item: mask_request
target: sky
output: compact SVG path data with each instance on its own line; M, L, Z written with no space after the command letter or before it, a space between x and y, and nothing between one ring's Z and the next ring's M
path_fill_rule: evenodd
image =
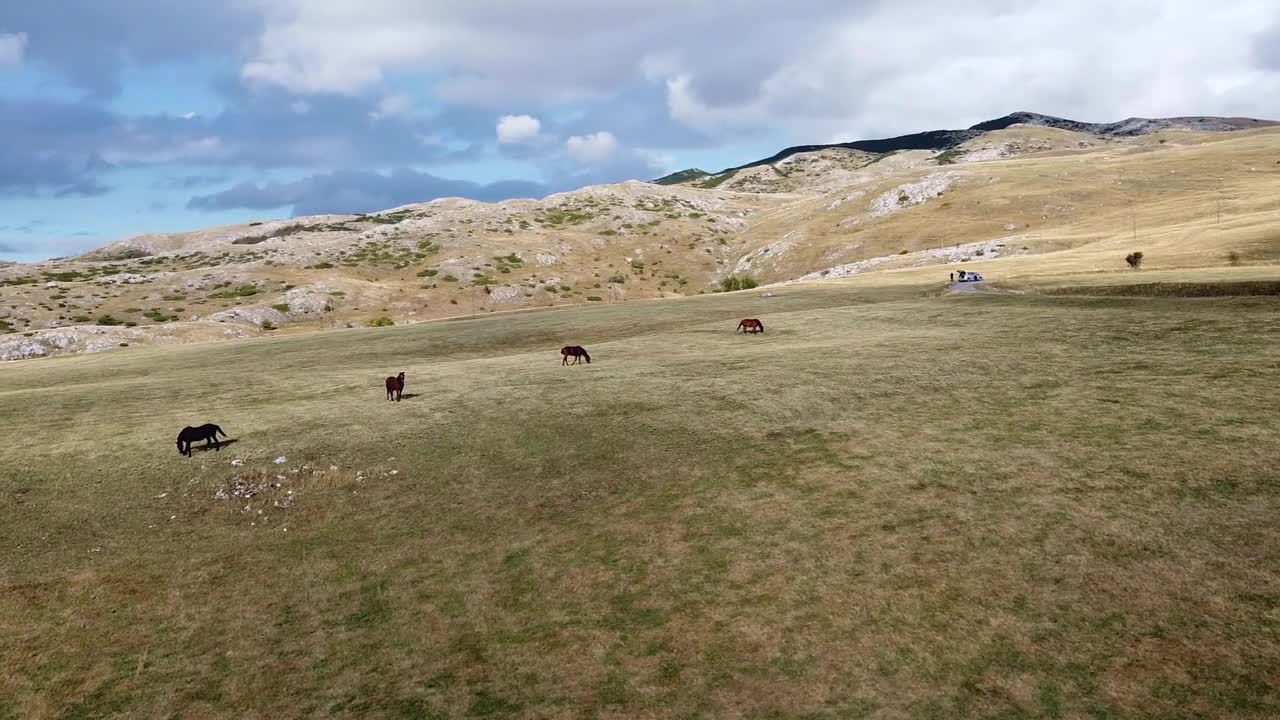
M790 145L848 141L968 125L1023 110L1101 123L1133 116L1222 115L1280 119L1280 2L1241 0L1206 5L1202 0L702 0L203 0L3 0L0 4L0 259L27 261L69 255L133 235L309 214L367 212L451 195L487 200L541 196L590 184L656 177L688 166L716 170L762 158Z

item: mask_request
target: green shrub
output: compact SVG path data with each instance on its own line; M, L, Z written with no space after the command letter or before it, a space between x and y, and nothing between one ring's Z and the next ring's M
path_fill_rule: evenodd
M1125 261L1133 270L1139 270L1144 258L1144 256L1141 251L1131 253L1125 257Z
M271 331L277 329L272 322L268 320L263 320L260 325L261 329L265 331Z
M596 296L587 296L585 300L592 302L599 302L603 300L600 296Z
M84 315L78 315L71 317L74 322L84 323L89 322L93 319L91 317Z
M757 280L748 275L740 276L732 275L724 278L720 281L721 291L726 292L730 292L740 290L746 290L754 288L758 286Z
M434 269L425 269L416 273L417 277L433 277L438 274L438 270Z
M97 319L97 325L113 326L122 324L122 321L115 319L110 315L104 314Z
M457 282L458 278L450 274L442 277L441 280L448 282Z
M395 324L393 320L386 316L380 316L380 317L372 319L367 322L367 326L372 327L383 327L392 326Z
M611 276L607 280L607 282L621 284L626 282L626 277L620 274Z
M288 313L291 307L286 303L282 303L280 304L275 304L270 307L282 313Z
M306 266L306 269L329 269L335 267L331 262L323 261L314 265Z
M246 284L231 290L211 294L210 298L227 299L252 296L256 295L259 291L254 285ZM173 298L167 297L163 299L171 299Z

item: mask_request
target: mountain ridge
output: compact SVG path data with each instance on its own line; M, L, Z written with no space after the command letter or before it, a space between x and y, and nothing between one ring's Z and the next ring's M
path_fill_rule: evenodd
M1091 123L1026 111L1016 111L1001 117L977 123L965 129L924 131L878 139L856 140L851 142L789 146L769 157L710 173L694 168L677 171L652 181L659 184L669 184L716 177L737 171L774 164L796 154L835 149L856 150L880 154L905 150L947 150L992 131L1002 130L1018 124L1054 128L1104 137L1131 137L1171 129L1218 132L1280 125L1278 121L1240 117L1198 116L1181 116L1162 118L1132 117L1109 123Z

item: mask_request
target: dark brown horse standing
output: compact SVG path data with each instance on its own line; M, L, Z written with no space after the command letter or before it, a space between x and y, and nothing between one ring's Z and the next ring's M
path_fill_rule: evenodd
M740 330L745 334L749 332L753 334L756 333L764 333L765 331L763 323L758 319L742 319L734 333Z
M568 357L574 357L574 362L571 364L579 364L583 358L589 365L592 361L587 351L582 346L566 346L561 349L562 359L562 366L569 364Z
M401 398L405 384L405 373L401 372L395 377L387 377L385 381L385 385L388 401L394 400L398 402Z

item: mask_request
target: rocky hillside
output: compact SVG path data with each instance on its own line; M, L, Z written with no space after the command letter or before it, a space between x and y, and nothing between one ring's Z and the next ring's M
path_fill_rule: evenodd
M373 324L401 324L473 313L715 292L734 277L765 283L1065 251L1129 233L1137 206L1149 225L1174 234L1227 201L1233 213L1263 210L1280 186L1280 131L1261 121L1207 118L1126 121L1095 125L1018 113L962 131L938 131L882 141L789 149L772 158L712 175L693 170L649 182L590 187L541 199L484 203L452 198L356 216L334 215L266 221L192 232L138 236L70 259L0 267L0 359L18 359L153 343L168 343ZM1274 262L1280 254L1269 235L1241 239L1237 262ZM1181 251L1148 262L1190 262L1194 251Z

